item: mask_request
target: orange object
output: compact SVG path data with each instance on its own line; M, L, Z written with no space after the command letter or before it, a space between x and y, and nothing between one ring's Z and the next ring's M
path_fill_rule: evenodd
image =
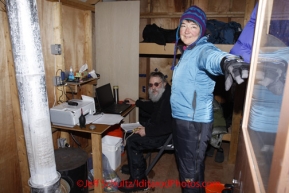
M123 138L124 133L119 124L112 126L111 127L105 134L108 135L118 137Z
M224 184L218 183L213 183L209 184L209 185L205 187L206 191L206 193L221 193L223 189L224 190L225 189Z

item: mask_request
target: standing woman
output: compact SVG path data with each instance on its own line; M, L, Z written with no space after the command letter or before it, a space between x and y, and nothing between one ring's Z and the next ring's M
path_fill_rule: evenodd
M173 121L173 139L175 148L175 152L183 193L191 192L198 193L205 192L204 173L204 161L207 144L210 139L213 125L213 92L215 84L214 76L225 75L225 88L229 91L234 79L239 84L243 82L243 78L248 78L248 68L249 64L243 62L243 60L237 56L222 51L216 47L211 43L207 42L207 37L205 37L206 25L206 15L203 10L196 6L192 6L185 11L181 17L176 35L175 58L176 56L177 49L180 49L182 55L176 67L174 58L173 67L173 77L171 98L171 102Z

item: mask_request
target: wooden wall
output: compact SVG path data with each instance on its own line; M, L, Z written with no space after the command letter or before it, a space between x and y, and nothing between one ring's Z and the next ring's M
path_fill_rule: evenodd
M244 28L244 25L247 21L253 9L256 2L255 0L240 1L238 0L142 0L141 3L140 31L139 38L140 36L140 42L143 41L142 34L144 27L148 24L152 24L154 23L159 26L166 29L175 29L178 25L181 14L189 7L193 5L198 6L205 11L207 15L207 19L215 19L220 21L227 22L234 21L240 23ZM148 72L154 71L156 68L168 76L168 82L171 83L172 72L170 68L172 64L172 58L163 58L153 57L149 58L141 57L140 60L140 74L145 74ZM143 92L142 87L147 85L148 80L147 77L140 77L140 97L147 98L147 92Z
M18 132L21 131L21 121L19 122L19 107L17 97L17 91L15 86L16 82L14 77L10 77L10 74L14 72L13 63L13 59L11 49L10 39L8 27L8 19L5 12L0 12L0 20L1 24L0 33L0 67L1 71L0 82L0 89L1 93L0 98L0 140L1 144L0 149L0 192L21 192L22 187L21 182L20 168L26 160L19 160L20 157L25 159L25 156L18 156L18 152L17 145L16 141L24 142L23 132L19 134ZM14 134L18 133L18 137Z
M60 3L54 3L46 1L42 1L38 0L37 3L38 7L40 28L41 29L42 45L45 66L46 76L46 80L49 102L49 106L51 107L59 101L59 97L64 93L58 90L62 90L62 87L54 88L52 77L61 75L59 69L63 71L69 71L71 65L74 71L78 71L82 65L87 64L89 69L92 70L92 15L91 11L86 11L71 7L65 6ZM51 55L51 44L61 44L62 54L60 55ZM94 96L92 86L85 86L81 88L82 92L88 94L86 95ZM65 101L65 97L61 97L60 99ZM56 97L54 95L54 91L55 89Z
M71 65L74 70L79 70L82 65L87 63L90 71L92 67L92 12L62 5L62 3L37 0L37 4L44 62L46 74L46 83L49 105L50 108L60 100L65 100L62 94L61 88L54 87L52 78L56 75L60 75L60 71L57 69L68 70ZM28 180L30 176L28 163L26 153L25 142L19 106L18 94L16 84L12 51L10 43L9 29L6 12L0 11L0 23L2 27L0 29L0 66L2 73L0 77L0 88L1 92L0 99L0 142L1 140L0 153L1 156L0 161L0 192L21 192L26 193L31 191L28 185ZM62 48L62 55L52 55L50 46L53 44L61 44ZM82 94L94 96L94 94L92 86L83 86L81 89ZM56 139L60 136L60 132L53 132L53 138L54 144L56 148ZM89 142L83 141L87 144Z

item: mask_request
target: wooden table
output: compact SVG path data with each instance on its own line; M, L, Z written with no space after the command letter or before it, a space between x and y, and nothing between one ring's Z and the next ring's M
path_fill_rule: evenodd
M77 125L73 127L67 127L55 125L51 125L53 129L69 131L75 131L79 132L90 133L91 134L92 152L93 167L94 173L94 183L93 181L94 187L94 193L99 193L103 192L102 181L103 180L102 173L102 134L111 127L110 125L98 124L94 124L96 128L92 130L91 130L89 126L93 124L88 124L85 128L81 128ZM135 122L136 118L135 111L135 105L132 105L130 108L121 114L124 118L125 117L129 114L129 122Z

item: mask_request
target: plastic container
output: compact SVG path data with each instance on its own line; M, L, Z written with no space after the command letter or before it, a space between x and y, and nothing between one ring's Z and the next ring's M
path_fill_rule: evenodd
M206 193L222 193L222 190L226 189L225 188L224 184L220 183L213 183L209 184L209 185L205 187L206 191Z
M73 81L75 79L72 67L71 65L68 79L69 81Z
M106 132L105 135L108 135L118 137L123 138L124 134L124 133L121 127L119 127L121 126L117 124L112 126L111 125L111 129L110 127Z
M121 162L121 150L122 138L107 135L102 138L102 153L106 156L109 161L111 168L111 169L115 170L120 166Z

